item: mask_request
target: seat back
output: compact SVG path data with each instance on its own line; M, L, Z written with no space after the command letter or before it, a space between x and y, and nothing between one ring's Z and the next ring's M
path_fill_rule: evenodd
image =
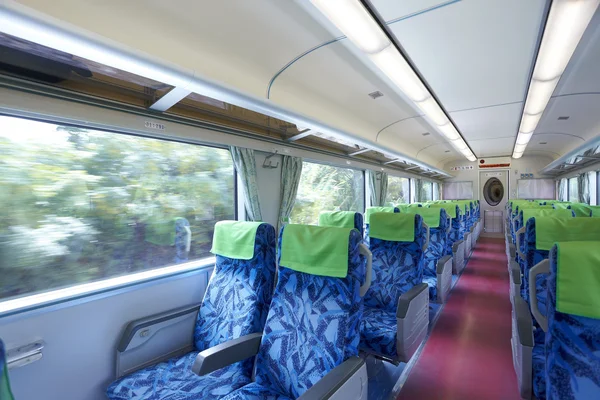
M369 245L370 216L375 213L383 212L394 213L400 213L399 209L396 207L368 207L365 212L365 227L364 236L365 242Z
M2 340L0 340L0 400L14 400L9 381L8 376L8 369L6 359L6 350L4 344Z
M600 217L600 206L589 206L591 210L591 217Z
M575 203L568 206L568 209L570 209L574 211L576 217L591 217L592 215L592 210L590 206L586 204L580 203Z
M372 278L370 290L365 295L363 303L367 306L382 309L392 312L396 312L399 296L423 281L423 249L426 239L426 232L421 215L404 213L396 214L375 213L371 216L370 249L372 253Z
M292 398L297 398L335 367L350 357L358 355L359 328L362 312L360 285L365 276L365 267L359 256L361 237L354 229L330 227L287 225L282 230L279 239L279 275L257 359L256 382Z
M266 223L251 222L221 221L216 224L214 234L212 251L216 256L216 263L199 311L194 334L194 340L197 351L201 351L229 340L253 333L263 332L274 285L276 262L276 243L274 226Z
M406 211L409 214L417 214L421 216L429 228L429 239L427 248L424 253L424 276L429 277L437 277L436 267L437 263L446 253L447 240L449 235L448 228L450 223L447 216L445 208L433 208L414 208Z
M350 211L336 211L332 212L321 212L319 216L319 221L318 225L323 226L347 228L352 228L357 229L362 237L364 236L364 228L363 217L361 213L354 212Z
M520 236L516 242L521 244L520 252L525 253L524 244L525 242L524 237L526 232L516 233L516 232L522 228L524 223L525 222L534 217L544 217L567 218L571 218L575 216L574 212L572 210L548 208L523 208L514 222L515 228L515 234ZM521 260L517 253L517 260L522 266L525 260Z
M548 399L600 399L600 241L594 242L558 242L551 251L547 293L548 304L547 321L548 331L546 335L546 391Z

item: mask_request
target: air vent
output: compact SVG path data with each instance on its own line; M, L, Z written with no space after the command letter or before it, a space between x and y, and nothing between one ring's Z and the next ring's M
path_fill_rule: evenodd
M450 153L450 150L446 150L445 153Z
M540 145L545 145L548 143L546 142L539 142Z
M376 91L368 94L372 99L376 99L383 96L383 92L382 94L380 91Z
M428 136L431 134L428 132L424 132L426 133L422 133L422 136Z
M569 116L562 116L558 117L558 120L567 120L571 117Z

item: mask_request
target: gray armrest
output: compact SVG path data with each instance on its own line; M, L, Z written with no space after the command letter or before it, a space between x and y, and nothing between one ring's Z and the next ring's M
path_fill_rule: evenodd
M450 255L447 255L438 260L438 262L436 268L436 274L441 274L443 273L443 269L448 260L452 259Z
M516 250L515 245L511 243L509 246L509 250L511 258L514 260L516 256ZM511 241L512 243L512 240Z
M258 353L262 337L262 333L253 333L239 338L228 341L200 352L196 358L192 370L197 375L202 376L232 364L254 356Z
M521 298L518 294L515 299L515 310L517 327L517 331L519 338L519 342L523 345L529 347L534 347L533 330L533 325L529 307L526 301Z
M514 261L512 261L510 265L511 267L512 276L513 282L516 285L521 285L522 281L521 276L521 272L519 264Z
M303 394L297 400L323 400L331 398L336 392L339 389L365 364L364 360L358 357L352 357L347 360L330 371L322 378Z
M419 295L422 291L426 290L429 291L427 283L422 283L415 286L400 296L397 308L396 318L405 318L411 301Z

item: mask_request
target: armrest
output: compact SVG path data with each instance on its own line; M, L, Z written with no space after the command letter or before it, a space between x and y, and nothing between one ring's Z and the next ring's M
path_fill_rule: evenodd
M436 274L442 274L444 269L445 264L452 258L450 255L447 255L438 260L438 262L436 268Z
M531 316L529 308L527 303L518 294L515 299L515 310L517 329L520 344L529 347L534 347L533 330L533 325Z
M200 352L196 358L192 370L197 375L202 376L232 364L246 359L256 355L259 349L262 337L262 333L253 333L239 338L228 341Z
M453 243L453 248L452 246L453 252L456 252L461 244L464 243L464 240L460 239L462 240L458 240Z
M522 253L521 248L521 238L520 234L525 234L525 230L526 228L525 226L516 231L515 235L516 239L516 248L515 246L516 251L523 260L526 260L526 256Z
M397 308L396 318L405 318L409 308L410 302L418 296L422 292L425 290L429 291L427 283L422 283L415 286L400 296Z
M509 243L509 252L512 259L514 260L516 256L516 250L515 245L511 243L510 245Z
M511 265L510 263L511 268L513 283L516 285L521 285L522 281L521 276L521 272L519 264L514 261L511 261Z
M364 360L358 357L352 357L347 360L330 371L303 394L297 400L325 400L331 398L336 392L342 386L365 364Z
M539 309L538 305L536 280L538 275L543 274L550 274L550 263L549 259L544 259L534 266L529 272L529 296L530 306L531 312L538 323L544 332L548 332L548 321L547 317L542 314Z

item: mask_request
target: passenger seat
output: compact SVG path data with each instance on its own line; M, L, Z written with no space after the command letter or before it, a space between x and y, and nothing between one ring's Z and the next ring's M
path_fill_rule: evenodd
M352 228L357 229L361 236L364 237L364 228L363 217L361 213L350 211L337 211L331 212L325 211L327 212L321 212L319 216L319 226L324 226L346 228Z
M0 338L0 400L14 400L10 385L8 377L8 371L6 354L6 350L3 342Z

